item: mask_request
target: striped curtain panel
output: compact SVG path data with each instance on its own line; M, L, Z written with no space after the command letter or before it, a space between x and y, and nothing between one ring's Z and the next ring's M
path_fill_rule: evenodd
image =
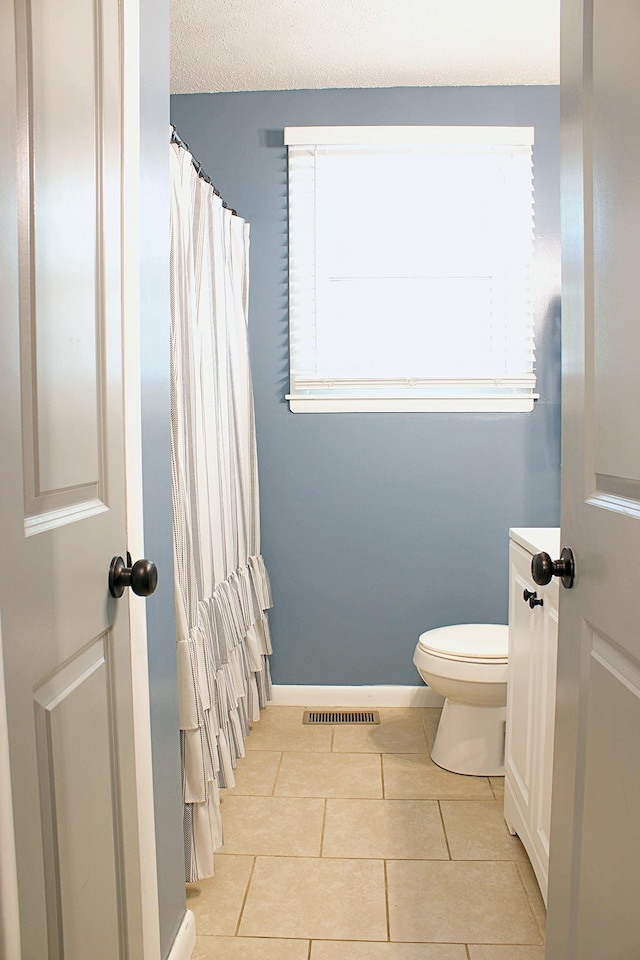
M181 145L171 144L172 476L180 724L183 772L186 881L191 882L214 874L214 851L223 843L218 788L233 786L236 760L244 754L244 739L272 694L268 657L272 650L266 611L272 604L269 580L260 551L259 501L254 413L247 338L249 224L224 207L209 183L197 176L190 152Z

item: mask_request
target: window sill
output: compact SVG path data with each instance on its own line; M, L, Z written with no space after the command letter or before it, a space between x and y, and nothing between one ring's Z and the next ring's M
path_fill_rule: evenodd
M327 396L317 397L287 394L286 397L292 413L338 413L361 412L464 412L488 413L493 412L531 412L538 395L523 397L431 397L427 398L409 397L351 397Z

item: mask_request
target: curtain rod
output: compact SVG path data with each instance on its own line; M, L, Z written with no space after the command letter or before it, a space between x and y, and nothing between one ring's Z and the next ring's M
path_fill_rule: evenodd
M237 211L229 207L228 205L214 185L210 177L204 171L200 162L194 156L188 144L180 137L174 124L170 124L171 133L170 142L179 146L191 154L191 161L198 176L210 185L215 195L222 200L222 206L226 209L230 209L232 215L238 216Z

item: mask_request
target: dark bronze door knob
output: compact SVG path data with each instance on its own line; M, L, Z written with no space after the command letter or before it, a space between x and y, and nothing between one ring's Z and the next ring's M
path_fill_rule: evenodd
M553 577L560 577L564 587L568 589L572 587L575 577L575 564L573 551L565 546L562 550L560 559L553 561L548 553L540 552L533 556L531 566L532 577L538 585L547 585Z
M139 560L132 564L130 554L127 554L127 566L121 557L114 557L111 563L109 573L109 591L112 597L117 599L121 597L126 587L130 587L136 595L146 597L154 593L158 579L157 567L154 563L146 559Z

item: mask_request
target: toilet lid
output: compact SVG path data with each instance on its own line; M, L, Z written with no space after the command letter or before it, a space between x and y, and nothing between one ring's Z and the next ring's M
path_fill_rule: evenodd
M508 626L503 624L465 624L444 627L424 632L419 639L419 644L423 649L436 655L450 659L472 661L507 662L508 656Z

